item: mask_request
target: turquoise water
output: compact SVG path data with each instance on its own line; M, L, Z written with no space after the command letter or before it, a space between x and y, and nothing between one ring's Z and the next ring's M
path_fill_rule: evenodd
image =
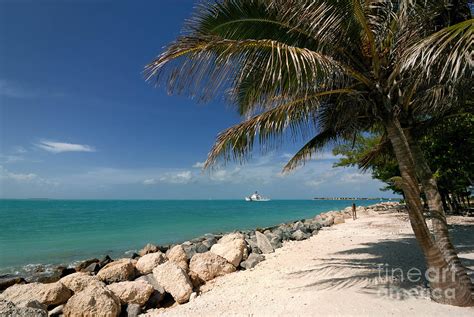
M341 209L352 204L352 201L279 200L256 203L233 200L166 201L161 200L0 200L0 272L12 272L28 264L67 264L77 260L107 255L118 256L129 250L136 250L149 242L160 244L179 242L207 233L215 233L269 226L293 220L312 217L324 211ZM378 201L355 201L357 205L370 205Z

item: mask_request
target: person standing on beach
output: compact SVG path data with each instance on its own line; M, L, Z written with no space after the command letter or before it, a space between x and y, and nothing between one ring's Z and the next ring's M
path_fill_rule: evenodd
M353 220L356 220L357 219L356 210L356 205L354 202L352 205L352 214Z

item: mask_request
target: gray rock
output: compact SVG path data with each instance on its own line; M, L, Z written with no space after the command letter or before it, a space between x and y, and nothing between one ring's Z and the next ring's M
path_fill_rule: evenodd
M257 231L256 232L257 245L264 255L265 254L274 252L274 249L267 237L263 234Z
M13 303L4 299L0 299L0 316L17 317L48 317L48 310L29 307L18 307Z
M91 259L89 259L82 262L74 268L78 272L86 270L89 267L94 264L99 264L99 259L95 258ZM88 272L90 272L89 270Z
M214 237L209 237L211 238L206 238L206 239L202 241L202 244L208 248L208 250L215 244L217 243L217 239Z
M283 246L281 241L279 237L278 236L274 236L271 240L270 238L270 243L274 249L281 248Z
M306 239L308 239L311 235L302 231L303 230L296 230L292 235L293 240L300 241Z
M195 247L196 253L203 253L209 251L209 247L207 247L207 245L202 242L199 242L195 244Z
M162 285L160 285L154 276L152 272L151 274L141 276L135 280L142 280L148 283L153 287L155 291L159 292L163 297L165 293L165 290Z
M60 305L56 307L48 312L48 316L58 316L63 314L64 305Z
M127 307L126 311L127 313L127 317L137 317L142 312L141 309L140 305L136 304L128 304Z
M197 253L196 246L188 241L182 244L183 249L185 252L188 260L189 260Z
M147 254L152 253L159 251L159 250L158 246L154 245L155 244L148 243L145 247L141 249L138 253L141 256L143 256Z
M22 284L26 283L26 280L23 278L18 276L12 275L4 275L0 276L0 291L2 291L13 285L18 284Z
M251 253L246 261L241 262L240 266L245 269L249 269L253 268L259 263L265 259L265 257L264 256L259 254Z

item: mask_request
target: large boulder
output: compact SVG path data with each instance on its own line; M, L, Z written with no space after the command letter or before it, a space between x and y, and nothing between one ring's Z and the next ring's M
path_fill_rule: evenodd
M247 246L244 239L238 238L232 240L228 240L224 242L220 242L212 246L210 252L214 253L226 259L230 263L237 267L238 267L244 255L247 251ZM224 237L220 240L222 240L226 237Z
M269 240L264 234L258 231L255 232L258 248L263 252L261 253L265 254L274 252L274 249Z
M184 270L187 271L188 269L188 261L187 256L182 246L180 245L176 245L167 252L168 259L172 262L177 264L179 266Z
M170 293L177 303L184 303L188 301L193 290L192 284L188 276L184 270L174 262L169 261L160 265L153 270L153 274L158 283L163 286L166 292Z
M63 311L65 317L90 316L109 316L113 317L120 315L121 305L119 298L111 291L106 288L107 287L93 285L73 295L66 304Z
M56 283L43 284L39 283L21 284L16 284L6 289L2 294L2 298L13 303L18 306L21 306L21 303L28 302L34 300L44 305L48 306L59 305L65 303L70 298L72 294L70 290L60 282L54 282Z
M102 281L108 284L113 283L125 281L134 279L135 273L135 267L131 259L121 259L108 264L98 272L97 277Z
M166 255L159 251L156 252L147 254L138 259L137 263L136 264L136 268L140 274L148 274L152 272L154 268L163 263L167 261Z
M30 307L26 306L21 307L16 305L12 302L4 299L0 299L0 316L13 317L48 317L48 311L43 308Z
M216 277L219 276L234 272L236 269L234 265L230 264L227 260L220 256L211 252L207 252L205 253L197 254L191 259L190 266L190 271L194 273L199 279L205 282L211 280Z
M147 254L152 253L159 251L159 247L153 244L149 243L147 245L138 252L139 256L143 256Z
M251 253L248 257L248 259L242 262L241 262L240 266L245 269L247 269L247 270L255 267L258 263L262 262L265 258L263 255L259 254Z
M338 224L345 223L345 220L343 216L342 215L338 215L334 217L334 224Z
M227 243L234 240L239 239L237 240L245 239L245 235L239 232L234 232L236 233L232 233L224 235L223 237L218 240L218 243L223 244Z
M92 285L100 286L104 286L106 285L102 282L95 276L90 275L86 273L78 272L64 277L59 281L73 292L77 293Z
M122 304L137 304L143 306L148 300L150 296L153 292L154 288L144 280L138 280L134 281L128 281L110 284L106 287L110 290L119 298Z

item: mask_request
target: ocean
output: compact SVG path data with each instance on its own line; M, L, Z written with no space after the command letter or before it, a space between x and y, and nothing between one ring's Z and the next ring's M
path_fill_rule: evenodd
M100 258L106 255L117 257L141 248L147 243L164 244L177 243L194 238L206 233L217 233L271 226L294 220L313 217L322 212L332 210L339 210L351 205L353 201L330 200L274 200L267 202L246 202L242 200L53 200L0 200L0 274L11 273L21 273L38 264L45 265L66 265L89 258ZM370 205L380 201L354 201L358 205Z

